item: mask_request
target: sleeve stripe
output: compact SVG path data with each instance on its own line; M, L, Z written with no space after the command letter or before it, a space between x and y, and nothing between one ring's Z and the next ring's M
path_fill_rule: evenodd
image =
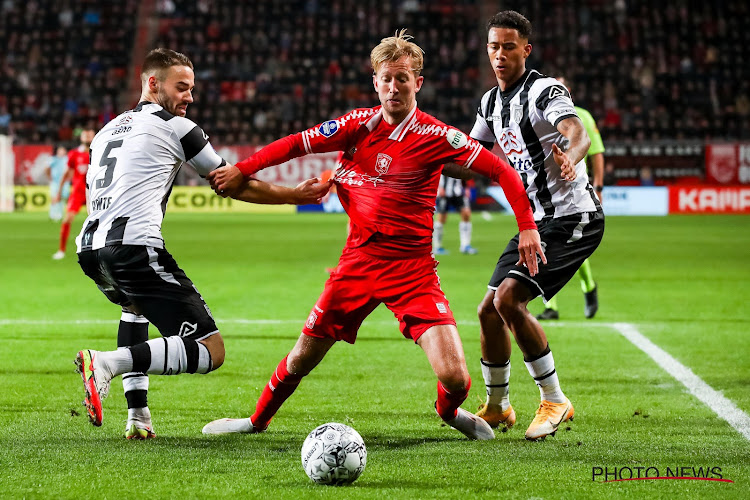
M180 140L185 156L185 161L189 161L199 153L205 147L208 142L208 139L204 132L196 125L184 136Z
M467 161L466 166L467 168L471 168L472 165L474 161L478 156L482 150L483 149L481 145L477 144L478 147L474 147L474 151Z
M225 160L216 153L212 146L208 143L206 143L202 150L197 153L193 157L188 163L198 172L201 177L205 177L208 173L217 168L226 164Z
M302 133L303 143L304 148L306 153L311 154L312 154L311 144L309 143L308 132L306 131Z

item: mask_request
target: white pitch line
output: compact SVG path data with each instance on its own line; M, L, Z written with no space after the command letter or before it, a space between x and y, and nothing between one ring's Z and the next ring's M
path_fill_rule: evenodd
M665 351L656 345L636 329L634 325L627 323L614 323L612 326L627 339L650 357L669 374L682 384L697 398L728 423L748 440L750 440L750 417L740 409L730 400L707 384L687 367L682 364Z

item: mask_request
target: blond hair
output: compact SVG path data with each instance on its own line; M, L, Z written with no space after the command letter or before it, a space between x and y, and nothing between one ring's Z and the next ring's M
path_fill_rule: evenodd
M397 61L404 56L410 56L412 65L411 69L418 77L423 67L423 56L424 52L416 43L409 41L414 38L410 35L406 34L406 28L396 32L395 36L384 38L381 41L371 52L371 63L375 74L383 63Z

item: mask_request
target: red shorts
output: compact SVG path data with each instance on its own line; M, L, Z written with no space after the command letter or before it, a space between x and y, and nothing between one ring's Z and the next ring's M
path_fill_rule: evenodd
M68 201L67 208L67 212L71 212L77 214L80 210L86 203L85 192L84 190L75 189L71 191Z
M386 259L366 255L356 249L345 248L337 267L325 284L325 288L309 316L302 333L316 338L332 338L354 344L360 324L380 303L384 303L399 321L400 330L405 337L415 341L429 328L436 325L456 325L448 300L440 287L439 278L436 272L437 262L430 254L410 259Z

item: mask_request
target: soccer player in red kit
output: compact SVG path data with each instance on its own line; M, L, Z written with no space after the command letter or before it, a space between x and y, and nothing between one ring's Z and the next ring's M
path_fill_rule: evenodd
M71 192L69 197L65 215L61 224L59 250L53 254L52 259L59 260L64 258L72 222L80 210L86 203L86 176L90 160L90 145L95 135L94 128L88 127L82 130L80 137L81 143L78 148L70 150L68 154L67 169L60 183L57 195L51 200L52 204L59 202L63 186L72 179L71 186Z
M373 82L382 106L354 110L339 118L276 141L235 166L217 169L207 177L218 194L229 195L248 177L261 169L307 154L334 151L344 151L333 178L343 205L350 218L350 233L336 269L331 274L292 351L280 362L257 402L256 411L249 419L219 419L204 426L204 434L247 433L263 432L283 402L292 394L303 377L317 365L337 340L354 343L360 323L382 302L396 315L402 335L418 344L424 351L438 379L436 411L444 421L471 439L494 439L494 433L485 421L460 408L467 396L471 384L456 323L440 285L432 250L432 227L435 196L443 163L454 162L490 177L501 184L514 209L520 231L519 262L527 265L532 274L538 270L537 255L546 262L527 197L516 171L471 138L418 109L415 96L422 86L423 51L403 31L384 40L372 50Z

